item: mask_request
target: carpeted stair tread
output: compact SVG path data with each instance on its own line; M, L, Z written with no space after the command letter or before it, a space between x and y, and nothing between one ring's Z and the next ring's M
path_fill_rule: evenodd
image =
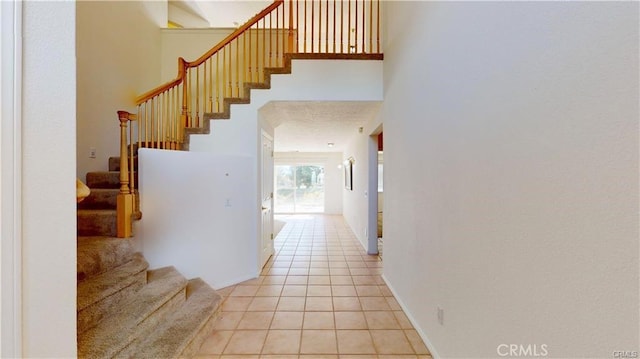
M222 301L222 297L201 279L191 279L187 287L187 298L184 304L176 311L166 318L163 324L154 330L149 336L138 338L126 349L117 355L118 357L127 358L167 358L190 357L195 355L203 341L212 331L215 324L216 316Z
M140 253L135 253L130 261L109 271L78 282L77 293L78 331L83 331L94 326L107 315L124 300L144 286L147 281L146 271L149 265Z
M137 338L147 336L164 322L165 318L182 305L185 301L187 280L173 267L166 267L148 272L148 284L141 289L129 300L119 306L106 318L97 325L79 336L78 343L79 357L94 358L111 358L115 356Z
M117 200L117 196L119 192L119 188L92 188L89 196L87 197L81 202L77 204L77 209L116 209Z
M115 237L117 229L117 217L115 209L79 209L77 212L77 236L106 236Z
M120 171L120 157L110 157L108 160L108 165L109 171ZM138 156L133 156L134 162L134 170L137 170L138 166Z
M98 172L91 172L87 173L86 178L86 185L92 189L97 188L120 188L120 171L100 171ZM134 173L134 178L138 184L136 177L138 173Z
M135 248L132 239L125 239L109 237L79 237L77 243L77 276L78 280L84 280L88 278L105 272L111 269L119 266L129 261L135 252Z

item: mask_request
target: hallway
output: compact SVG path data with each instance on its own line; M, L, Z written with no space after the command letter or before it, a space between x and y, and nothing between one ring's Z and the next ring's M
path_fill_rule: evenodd
M319 215L276 216L286 223L275 239L275 255L268 261L260 277L219 291L226 299L214 331L201 347L198 358L340 358L408 358L422 359L431 358L427 349L382 279L382 262L379 257L367 255L341 216Z

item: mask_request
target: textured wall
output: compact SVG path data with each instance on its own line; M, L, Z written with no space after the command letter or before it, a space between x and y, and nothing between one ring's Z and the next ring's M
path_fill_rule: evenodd
M76 96L75 51L75 5L71 2L23 2L23 45L22 180L22 307L23 342L22 357L74 357L76 353L76 246L75 157Z
M496 357L499 344L536 345L539 354L546 343L549 357L613 357L614 350L638 351L638 49L638 3L539 3L472 3L388 2L386 11L384 128L385 132L385 275L420 330L440 357ZM437 321L437 307L444 309L444 326Z

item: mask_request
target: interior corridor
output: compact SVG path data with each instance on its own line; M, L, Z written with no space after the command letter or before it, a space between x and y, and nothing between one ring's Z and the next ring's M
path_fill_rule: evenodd
M431 358L427 349L382 279L382 262L378 256L368 256L341 216L321 215L288 215L275 218L287 222L275 238L275 255L268 261L260 277L219 291L226 298L214 331L201 347L198 358L377 358L383 359L400 358Z

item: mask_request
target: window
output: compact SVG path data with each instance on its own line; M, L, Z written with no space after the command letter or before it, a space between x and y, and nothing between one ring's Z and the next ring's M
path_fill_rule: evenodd
M274 209L275 213L320 213L324 212L324 167L320 165L275 165L275 183L276 191Z

